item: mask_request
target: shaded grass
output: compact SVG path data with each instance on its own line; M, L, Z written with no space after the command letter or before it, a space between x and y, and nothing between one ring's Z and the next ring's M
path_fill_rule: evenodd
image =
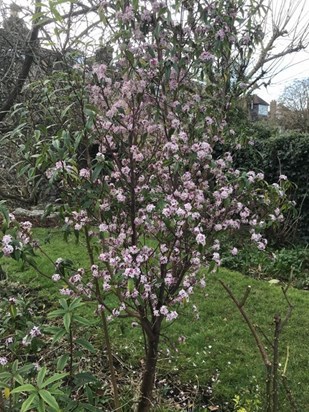
M234 395L242 393L244 389L255 388L256 384L260 384L260 391L263 395L264 368L259 353L252 336L249 332L237 309L223 290L217 279L221 279L227 283L237 296L241 297L247 286L251 285L252 291L246 305L246 309L254 323L272 340L274 327L273 318L276 312L285 316L287 306L280 287L272 285L267 282L250 279L238 273L222 269L218 274L210 276L206 290L207 296L198 293L195 298L200 310L200 317L199 321L192 323L189 318L174 326L175 332L181 333L188 336L186 342L177 356L177 362L180 366L179 372L183 379L191 379L196 373L201 384L209 382L209 376L213 378L213 390L216 399L232 399ZM283 330L281 342L280 360L283 368L286 357L287 345L290 351L287 375L295 397L299 403L300 410L306 410L305 405L309 405L309 397L305 388L309 388L309 361L307 341L309 322L307 309L308 305L308 294L304 291L290 289L289 296L295 308L287 327ZM282 406L282 411L290 411L290 405ZM265 344L270 349L270 344L264 340Z
M182 317L174 323L166 323L161 341L161 351L158 366L158 377L166 376L196 385L198 394L198 386L208 386L214 400L222 405L238 394L243 398L257 396L262 398L264 389L264 368L254 340L242 319L237 309L226 294L219 282L219 278L227 283L239 299L247 286L251 285L252 291L246 305L246 309L255 324L272 340L273 332L273 317L278 312L283 318L288 308L280 287L264 281L255 280L232 271L222 269L216 274L209 274L206 289L196 293L192 300L181 309ZM282 334L280 356L282 368L286 359L287 347L289 347L289 360L287 374L290 385L300 410L305 411L309 404L309 396L305 389L309 387L309 358L307 342L309 323L308 310L308 292L294 289L289 289L289 298L295 307L291 319ZM143 339L139 328L132 328L131 321L123 322L115 321L111 322L111 331L114 349L120 357L134 368L140 368L143 353ZM61 231L52 230L49 234L45 229L36 229L36 234L41 240L42 249L54 260L60 257L72 259L77 267L85 267L89 264L82 240L77 246L73 238L64 243ZM2 259L1 265L8 274L9 280L21 282L31 288L41 287L38 294L57 302L59 285L37 274L30 268L22 268L18 262ZM37 263L40 270L50 276L55 272L54 265L39 253ZM291 410L287 402L283 400L280 411L287 412ZM197 319L192 309L193 303L199 308L199 319ZM85 309L85 315L93 316L93 306ZM265 344L269 349L271 344L264 339ZM280 396L284 399L283 391Z

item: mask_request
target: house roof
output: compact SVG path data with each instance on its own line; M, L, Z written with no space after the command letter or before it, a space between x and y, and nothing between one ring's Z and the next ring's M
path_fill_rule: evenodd
M258 96L257 95L253 95L252 98L253 104L264 105L270 106L269 105L268 103Z

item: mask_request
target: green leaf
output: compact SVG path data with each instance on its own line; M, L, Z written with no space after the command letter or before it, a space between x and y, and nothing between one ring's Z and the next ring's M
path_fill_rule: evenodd
M89 385L85 385L84 389L88 399L88 403L92 405L94 402L94 394L90 386Z
M18 369L19 373L27 373L34 368L33 364L27 364Z
M63 19L61 15L58 11L56 7L55 8L55 4L51 1L49 1L49 4L50 10L54 18L57 22L61 22Z
M55 410L57 411L60 409L58 404L56 400L52 394L51 396L51 393L44 389L41 389L39 392L40 397L44 400L44 402L50 406Z
M59 309L52 311L47 314L47 318L51 319L59 316L63 316L65 312L63 309Z
M63 321L66 332L67 331L69 334L71 322L72 316L73 315L69 312L68 312L64 314Z
M11 377L11 373L9 372L4 372L0 373L0 380L4 380L5 381L6 379L10 379Z
M68 304L66 300L64 299L60 299L59 301L60 305L64 308L63 309L67 310L68 308ZM64 264L67 262L65 261L61 262Z
M76 340L76 343L80 345L89 351L93 353L96 353L96 351L92 344L88 341L82 338Z
M13 389L11 392L12 394L24 392L35 392L37 389L31 384L25 384Z
M63 355L58 359L57 364L57 370L63 370L67 363L69 358L69 354L65 354Z
M61 119L65 119L64 118L69 110L71 109L71 106L72 108L74 104L75 106L75 102L72 103L66 107L62 112L61 110Z
M54 375L50 377L43 383L41 387L44 388L52 383L60 380L69 375L69 373L55 373Z
M17 315L17 309L15 304L11 304L9 308L10 312L11 315L13 319L15 319Z
M58 331L54 336L52 342L52 344L54 344L60 340L66 333L66 330L62 329Z
M46 370L47 371L45 366L43 367L39 370L39 372L37 378L37 385L40 389L41 388L46 374Z
M135 285L135 284L133 279L129 279L128 282L127 286L129 294L130 293L132 293L134 289Z
M13 375L15 376L14 377L15 381L21 385L22 385L24 384L24 380L20 374L18 373Z
M38 412L44 412L46 411L45 406L44 400L43 399L39 397L38 400L39 398L38 408Z
M92 176L92 180L95 181L99 176L104 166L102 163L97 163L93 171Z
M208 268L208 273L209 273L213 272L216 266L216 263L213 261L211 261Z
M137 11L138 10L139 2L138 0L132 0L133 7L134 11Z
M9 212L7 208L5 206L3 201L1 201L0 204L0 213L4 218L8 226L10 220L9 216Z
M129 62L133 67L134 64L134 56L132 52L128 50L126 50L125 53L127 58Z
M23 403L21 408L21 412L25 412L29 410L32 406L32 403L33 405L35 398L36 400L37 395L36 393L32 393Z
M73 300L69 306L69 309L72 310L85 305L83 304L85 303L81 302L81 299L80 298L77 298L73 299Z
M87 411L93 412L97 412L98 408L89 404L82 404L83 408Z
M83 386L89 383L98 382L98 381L97 377L92 374L88 372L83 372L76 374L74 377L74 381L77 386Z
M78 315L74 315L74 321L75 321L80 324L87 326L93 325L91 324L93 323L89 320L82 317Z

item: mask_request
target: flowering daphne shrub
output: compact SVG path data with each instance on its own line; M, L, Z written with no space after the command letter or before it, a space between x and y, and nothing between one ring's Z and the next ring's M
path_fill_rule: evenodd
M232 134L225 121L225 111L209 104L209 79L204 84L201 79L209 70L214 57L223 53L226 37L230 41L235 34L229 28L230 16L215 11L214 2L203 8L198 2L189 7L189 2L176 2L171 9L162 3L141 1L129 6L119 1L101 3L104 19L112 29L116 64L94 66L88 86L89 101L84 112L86 119L84 137L89 140L85 155L87 166L81 167L74 157L69 157L61 140L50 148L50 161L46 174L50 182L62 185L63 201L62 212L66 218L66 225L76 232L85 232L90 267L74 270L59 258L52 280L66 283L66 287L60 289L60 293L98 301L98 315L107 313L109 317L128 316L135 318L142 328L147 338L147 352L138 411L149 411L155 373L162 322L175 320L179 316L178 307L188 301L196 286L205 286L205 277L199 273L202 266L212 269L221 263L222 239L244 226L259 249L264 249L267 243L262 233L263 229L281 217L281 212L270 215L274 205L280 206L285 198L281 184L269 185L263 180L263 175L250 172L243 173L233 167L233 156L228 152L219 157L214 156L214 149L217 143L223 142L225 135ZM27 227L23 224L18 243L7 236L2 239L3 254L13 256L27 244ZM90 157L89 145L95 142L100 149L94 159ZM180 10L188 25L178 19ZM219 96L219 90L213 85L213 96ZM237 248L232 246L229 253L237 255ZM106 299L110 293L118 299L110 301ZM212 29L209 23L213 21L217 23Z

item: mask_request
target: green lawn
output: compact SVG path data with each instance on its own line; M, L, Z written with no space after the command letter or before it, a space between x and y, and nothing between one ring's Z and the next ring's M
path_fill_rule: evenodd
M196 390L196 401L200 395L200 389L210 387L211 393L210 398L224 410L224 403L231 400L236 394L245 397L263 396L263 387L264 368L254 341L238 311L218 281L220 279L227 283L239 298L247 286L251 285L252 290L245 307L255 324L272 340L273 330L273 318L276 313L285 314L287 307L280 286L249 278L239 273L221 269L218 273L209 275L206 288L195 295L191 302L187 303L180 318L172 324L166 324L161 344L161 357L158 364L158 379L163 380L167 377L167 382L181 382L180 385L189 385ZM282 334L280 356L282 368L286 359L287 347L289 347L289 361L287 371L288 380L300 411L305 411L309 404L309 394L306 390L309 386L309 366L308 337L309 324L308 309L308 292L290 288L288 296L295 307L290 320ZM142 339L137 328L132 328L131 322L121 324L114 320L111 325L114 349L122 359L134 368L140 367L142 355ZM1 266L8 274L9 280L21 282L32 288L40 287L38 294L56 302L58 285L36 274L30 269L21 269L19 264L10 260L2 259ZM48 231L37 228L36 232L46 253L53 259L60 257L72 259L79 266L85 266L87 262L82 244L77 246L72 238L66 244L62 239L60 232L51 232L50 243L43 243ZM41 271L50 275L54 273L53 265L44 257L40 256L38 260ZM280 412L291 412L290 407L284 399ZM194 315L192 309L193 303L199 308L199 320ZM84 315L93 316L93 308L89 308ZM180 343L178 337L185 336L184 342ZM264 340L267 347L271 345ZM194 411L206 409L195 408Z

